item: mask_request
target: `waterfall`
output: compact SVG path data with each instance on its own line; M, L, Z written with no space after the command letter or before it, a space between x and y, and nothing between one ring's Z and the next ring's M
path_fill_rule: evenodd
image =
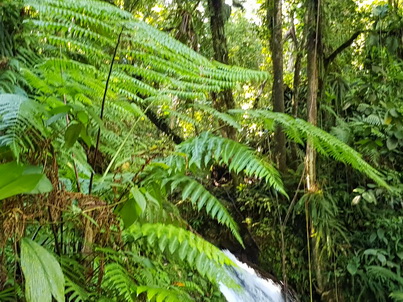
M272 281L272 280L259 277L254 270L246 264L239 261L233 254L226 250L223 252L239 267L227 267L227 272L234 281L240 285L241 289L236 289L230 288L221 283L220 286L220 290L228 302L284 302L281 285ZM295 299L290 297L286 300L290 302L295 301Z

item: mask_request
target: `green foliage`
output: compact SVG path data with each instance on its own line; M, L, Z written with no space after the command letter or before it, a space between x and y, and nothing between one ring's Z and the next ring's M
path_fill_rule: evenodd
M0 292L0 297L1 301L10 302L15 300L15 289L12 287L5 289L1 291Z
M105 277L103 282L104 286L108 287L113 288L114 293L123 301L136 301L136 288L135 284L130 275L123 267L116 263L111 263L105 266Z
M55 258L44 248L37 243L27 238L23 238L21 241L21 266L25 279L26 298L28 302L41 301L51 301L53 296L58 302L64 301L64 276L59 264Z
M394 34L401 28L399 18L391 17L386 7L376 9L373 16L378 33L368 33L367 41L355 43L354 51L343 55L343 70L333 63L332 75L323 81L323 95L328 103L321 107L323 129L331 129L344 143L322 130L299 119L265 110L219 112L210 105L211 93L240 88L245 82L268 81L267 73L212 62L146 22L164 27L173 14L172 32L183 41L191 37L193 49L204 48L209 39L202 16L189 16L190 9L200 12L191 2L173 1L174 8L154 9L155 1L114 1L120 6L148 9L135 11L135 16L103 1L27 0L22 11L15 1L5 0L0 6L0 91L14 94L0 94L0 147L6 156L0 164L1 210L0 223L6 234L0 234L0 246L5 256L0 259L0 282L7 278L5 286L0 283L0 299L38 301L50 299L73 301L215 301L221 299L217 287L220 282L231 284L223 268L233 264L216 247L184 228L196 220L206 224L202 211L228 229L238 242L250 248L250 240L243 240L231 211L236 210L261 255L264 267L280 276L282 268L281 239L286 241L286 275L303 296L309 285L306 238L305 203L311 220L312 237L321 260L328 294L335 288L345 295L338 300L397 299L402 291L400 210L402 125L400 45ZM290 140L302 145L311 142L319 153L351 166L355 171L323 158L319 160L318 173L323 193L305 194L296 183L301 170L287 172L283 180L264 150L215 135L217 120L238 130L240 141L263 128L261 138L270 141L276 124L281 124ZM266 49L254 42L253 27L239 16L229 25L230 59L243 65L260 68ZM26 296L22 292L23 279L10 272L18 272L13 255L18 251L9 243L26 235L60 253L61 270L50 253L33 241L21 239L21 264L26 283ZM326 21L344 35L325 39L325 49L336 49L349 33L344 30L349 18L337 23L333 10ZM153 128L157 123L148 118L151 111L185 142L176 146ZM295 3L286 2L285 7L297 16L295 39L299 39L304 27L301 8L295 9ZM218 165L232 174L234 181L218 185L211 176ZM341 8L343 15L356 16L357 5L353 3L327 3L324 9ZM181 215L183 201L189 201L197 216L184 221ZM51 187L43 172L56 184L51 194L20 196L13 194L49 192ZM45 172L9 162L15 160L45 167ZM299 106L304 113L304 77L302 73ZM93 195L86 194L90 176L95 171ZM296 207L290 209L286 196L295 192ZM299 51L285 43L287 57ZM100 137L96 162L94 150L98 128ZM57 289L53 288L48 274L56 275ZM385 173L385 177L365 162L363 157ZM99 115L104 94L106 98L102 121ZM287 226L280 226L282 218L291 213ZM358 171L378 184L371 184L363 177L355 177ZM45 289L44 297L32 298L33 293ZM208 230L203 232L213 243L218 241ZM269 99L262 84L259 96ZM113 65L108 88L106 82L112 61ZM247 93L253 95L254 86L250 85ZM259 102L248 96L254 107ZM285 74L286 81L291 82L291 74ZM387 183L393 183L393 195ZM63 292L62 269L65 282Z
M394 301L403 301L403 292L394 292L390 294L390 297L394 299Z
M353 243L357 246L361 246L361 250L350 260L347 268L349 272L359 283L360 287L355 289L359 293L361 301L365 301L373 294L378 301L387 301L389 295L392 291L396 292L402 290L403 286L403 279L400 273L401 269L401 261L403 257L401 253L402 244L400 242L403 235L399 225L402 220L402 216L394 217L390 213L384 218L378 218L372 223L365 222L363 233L353 236Z
M111 59L104 50L115 46L118 35L122 31L122 47L119 48L117 61L111 79L110 90L124 96L133 101L157 99L161 100L167 96L176 96L182 99L205 99L207 91L216 91L234 86L236 82L250 80L261 80L266 74L235 67L230 67L220 64L211 62L182 44L150 26L133 18L130 14L112 6L101 2L94 6L95 1L76 1L74 6L55 0L45 1L28 1L27 4L35 8L39 13L40 20L33 20L32 25L38 30L37 34L50 46L69 50L69 55L74 57L84 54L89 62L81 63L67 59L54 58L41 68L51 68L48 72L56 72L61 70L67 76L78 84L89 79L98 79L99 83L93 82L100 90L106 77L107 62ZM71 17L75 19L74 27L70 21ZM153 88L158 82L159 90ZM75 71L80 70L79 74Z
M19 43L18 34L21 29L22 17L19 10L22 8L22 1L5 0L0 7L0 37L1 41L0 48L0 93L15 93L21 95L25 95L25 93L20 87L26 82L19 72L21 59L19 55L27 51L24 47L16 47Z
M52 185L48 179L45 175L41 173L41 169L38 167L26 166L20 165L14 161L9 163L0 165L0 200L19 194L24 193L45 193L49 192L53 189Z
M217 248L203 239L181 228L176 227L172 225L154 224L145 224L141 225L133 224L125 233L127 240L131 241L143 238L149 246L158 248L160 251L169 255L174 255L181 260L185 260L198 271L201 275L206 276L217 284L223 282L233 285L228 278L227 274L223 268L226 265L234 265L228 257Z
M181 295L175 295L175 290L171 289L159 288L147 286L142 286L137 288L137 294L139 295L146 292L148 301L152 301L152 299L156 298L156 301L176 302L185 301L194 301L188 297Z
M67 277L65 275L65 295L68 296L68 301L75 302L84 302L89 300L89 294L83 288L72 281Z
M163 191L173 193L179 189L183 200L189 199L194 206L196 206L198 211L204 209L209 216L229 228L237 240L242 244L242 240L238 231L238 227L223 203L219 200L202 185L198 181L187 175L183 174L183 167L180 167L182 173L175 173L174 169L178 169L178 166L173 166L169 169L162 169L158 167L152 170L150 174L147 178L146 183L153 184L158 183ZM172 157L168 159L169 164L173 164Z
M390 188L384 180L380 172L375 169L366 162L359 153L344 143L325 131L301 119L296 119L285 114L272 112L265 110L248 110L250 111L233 110L232 112L239 114L245 114L252 117L263 119L267 128L272 130L276 123L282 126L287 136L294 141L301 144L308 141L312 143L313 146L320 154L331 157L338 161L351 165L355 169L366 175L380 185L386 188Z
M7 147L13 152L14 156L18 158L21 152L25 152L36 147L43 138L45 131L42 126L42 121L39 115L43 113L43 111L39 105L34 101L23 96L12 94L0 94L0 147Z
M270 163L259 156L250 148L242 144L226 138L215 136L208 132L205 132L196 137L185 142L178 146L178 152L185 153L189 157L188 162L190 168L207 169L215 163L227 165L229 170L238 173L244 172L247 176L256 177L265 180L268 185L284 195L287 195L283 187L278 171Z

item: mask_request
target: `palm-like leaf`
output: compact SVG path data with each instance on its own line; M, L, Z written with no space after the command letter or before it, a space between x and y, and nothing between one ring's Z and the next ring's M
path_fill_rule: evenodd
M231 110L232 113L241 114L259 119L263 121L267 121L269 125L274 125L274 121L282 126L288 137L298 143L302 143L307 141L311 142L313 147L322 155L331 157L338 161L351 165L355 169L366 175L381 186L388 188L389 187L382 177L381 173L375 169L364 160L360 154L349 146L325 131L301 119L297 119L285 114L264 110L250 110L246 111L242 110Z
M37 116L41 113L41 109L36 102L23 96L12 94L0 94L0 146L6 146L10 148L16 157L18 157L19 153L29 149L35 149L39 140L45 131L41 126L42 122ZM28 135L29 132L32 135Z
M195 268L202 275L207 277L216 284L223 282L228 284L234 286L233 282L228 276L224 268L225 265L233 266L234 264L225 254L213 245L201 238L190 232L172 225L156 224L133 224L130 228L125 231L125 236L128 241L138 240L143 237L149 246L157 248L162 252L168 255L174 255L182 260L186 260L190 266Z
M197 206L199 211L204 208L206 212L211 218L216 219L220 223L228 227L238 241L243 245L241 236L238 231L238 226L224 205L201 184L194 179L186 175L180 174L175 174L169 177L168 174L162 184L172 191L177 187L181 187L181 192L183 200L189 199L193 205Z
M250 148L245 145L226 138L215 136L208 132L205 132L200 135L181 144L177 147L178 152L185 153L188 157L190 166L194 165L199 169L209 168L215 162L227 165L230 171L237 173L244 172L246 175L263 179L276 190L284 195L287 195L284 189L279 173L270 163L259 156Z
M156 299L156 301L167 302L179 302L194 301L189 296L185 296L184 294L179 291L175 290L174 288L170 288L168 289L159 287L147 286L140 286L138 287L137 288L137 294L139 295L143 293L147 293L147 297L148 301L153 301L153 299Z
M267 74L237 67L230 67L210 61L169 36L141 21L137 20L128 13L104 2L91 0L80 0L73 3L56 0L27 0L26 4L33 8L38 12L31 24L36 29L35 33L41 41L49 46L46 50L49 56L54 56L58 64L52 67L48 62L38 68L43 71L61 72L77 83L83 83L85 78L96 79L100 85L104 86L111 53L105 50L112 50L116 43L117 37L122 29L122 43L117 55L120 59L115 65L110 85L111 90L137 102L142 98L147 98L166 95L170 96L174 95L183 99L205 99L208 91L217 91L232 87L238 82L266 79ZM86 62L77 63L68 58L60 58L60 48L65 49L68 56L86 56ZM81 73L72 72L80 68ZM157 83L160 89L154 89Z

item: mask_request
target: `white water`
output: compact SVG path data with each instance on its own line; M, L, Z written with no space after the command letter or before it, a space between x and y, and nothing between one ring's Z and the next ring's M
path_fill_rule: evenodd
M228 302L284 302L281 285L275 283L271 280L259 277L254 270L244 263L240 262L233 254L226 250L224 252L239 268L228 267L227 272L234 281L240 285L241 289L242 290L229 288L221 283L220 286L220 290L223 294Z

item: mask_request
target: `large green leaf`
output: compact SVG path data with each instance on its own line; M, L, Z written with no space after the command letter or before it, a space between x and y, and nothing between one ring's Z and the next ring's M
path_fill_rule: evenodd
M122 219L124 223L124 227L127 228L135 222L144 212L146 210L147 204L150 201L159 205L158 201L154 201L151 195L147 192L146 192L144 188L139 188L136 186L130 190L131 196L127 201L120 205L116 209L116 213L118 213Z
M26 193L45 193L50 191L53 189L52 185L45 175L41 173L41 169L39 167L25 166L19 164L15 162L9 162L11 163L1 164L0 167L0 200L19 194Z
M52 296L59 302L64 302L64 276L61 268L56 258L44 248L35 242L27 238L23 238L21 241L21 266L25 279L25 284L26 302L52 302Z

